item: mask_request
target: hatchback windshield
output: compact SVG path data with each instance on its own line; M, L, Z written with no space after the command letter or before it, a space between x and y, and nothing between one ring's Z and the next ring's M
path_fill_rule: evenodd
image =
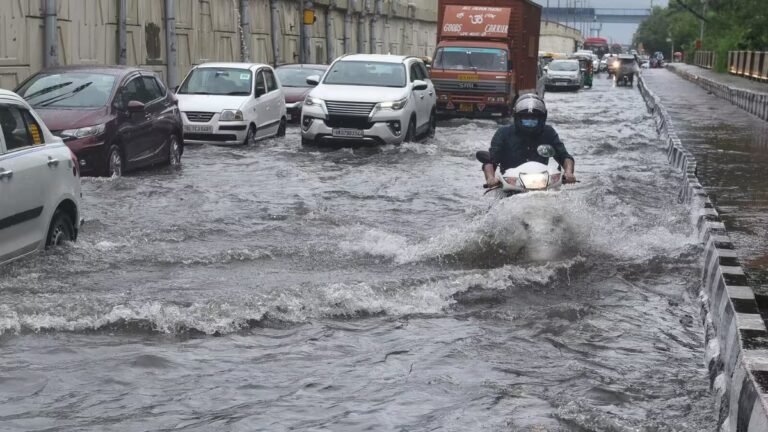
M311 87L311 85L306 83L306 78L313 75L318 75L322 76L325 70L302 68L277 68L276 72L283 87Z
M220 95L245 96L252 94L252 72L247 69L225 68L197 68L190 73L180 87L177 94Z
M323 82L326 84L337 85L372 86L383 87L404 87L406 84L406 75L404 65L400 63L370 62L357 61L337 61L327 74Z
M35 108L49 107L64 108L94 108L101 107L106 105L112 92L116 79L114 75L83 72L67 72L63 73L41 73L33 77L16 92L24 98Z
M554 71L578 71L580 68L578 61L554 61L549 64L549 70Z
M508 67L508 55L506 50L493 48L442 47L437 51L433 67L443 69L461 70L465 69L487 71L506 71Z

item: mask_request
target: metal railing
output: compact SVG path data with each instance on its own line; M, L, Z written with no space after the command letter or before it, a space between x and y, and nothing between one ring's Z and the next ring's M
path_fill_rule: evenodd
M768 52L744 51L730 51L728 54L728 73L751 79L762 81L768 81Z
M695 51L694 64L700 67L708 69L713 69L715 65L716 60L716 56L715 52L709 51Z

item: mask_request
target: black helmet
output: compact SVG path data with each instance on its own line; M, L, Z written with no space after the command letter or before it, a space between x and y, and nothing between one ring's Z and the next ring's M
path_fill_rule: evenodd
M528 134L540 134L543 130L546 123L547 115L547 109L543 99L533 93L530 93L520 96L513 109L513 117L516 130Z

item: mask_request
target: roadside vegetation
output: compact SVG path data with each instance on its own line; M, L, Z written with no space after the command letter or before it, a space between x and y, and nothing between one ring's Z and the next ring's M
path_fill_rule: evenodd
M763 51L768 50L768 11L765 0L669 0L669 7L655 7L649 18L640 25L634 37L634 45L643 47L647 54L659 51L663 52L668 59L673 50L684 52L687 60L692 60L696 47L696 42L700 37L702 20L704 24L704 35L700 50L715 51L717 54L717 71L725 71L728 51L739 50L750 50Z

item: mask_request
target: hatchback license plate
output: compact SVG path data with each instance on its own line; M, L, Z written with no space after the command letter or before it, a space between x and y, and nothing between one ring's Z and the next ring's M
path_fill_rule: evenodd
M213 129L211 125L184 125L184 130L185 132L196 133L212 133Z
M559 86L564 86L568 84L569 83L563 82L556 82L556 85Z
M459 106L459 111L462 112L472 112L474 111L474 107L473 104L469 103L461 103Z
M331 134L335 137L346 137L363 138L364 134L363 130L357 129L352 129L341 128L337 129L333 129Z

